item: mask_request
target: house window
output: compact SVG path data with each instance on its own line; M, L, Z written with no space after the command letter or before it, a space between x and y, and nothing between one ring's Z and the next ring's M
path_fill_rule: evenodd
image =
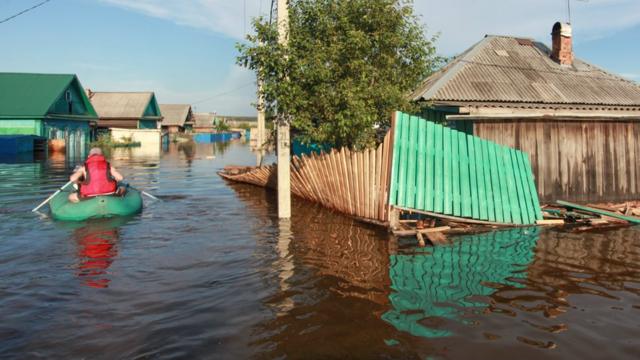
M70 115L73 111L73 108L72 95L70 90L67 90L65 93L65 99L67 103L68 107L68 112Z

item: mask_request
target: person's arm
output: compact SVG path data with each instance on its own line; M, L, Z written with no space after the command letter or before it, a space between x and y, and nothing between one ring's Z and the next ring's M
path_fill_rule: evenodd
M70 181L74 183L78 184L83 177L84 179L84 168L85 167L81 166L70 176Z
M111 174L112 177L118 182L122 181L124 178L117 170L117 169L112 166L111 166L110 170Z

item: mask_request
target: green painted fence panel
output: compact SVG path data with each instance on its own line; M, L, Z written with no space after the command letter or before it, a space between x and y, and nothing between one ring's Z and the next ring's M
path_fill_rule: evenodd
M408 158L408 120L407 122L408 115L403 114L400 117L399 126L398 130L400 131L401 137L400 157L399 158L400 164L398 182L398 202L406 205L406 201L405 196L407 183L406 178L407 168L412 165L407 164Z
M400 207L493 222L520 224L532 224L542 218L539 201L532 174L531 167L527 154L435 123L430 121L398 112L396 115L389 196L389 203Z
M519 206L515 181L515 174L511 154L513 153L513 149L508 149L503 155L503 161L505 164L506 175L508 196L509 200L508 205L511 210L511 217L510 221L517 222L519 221Z
M485 180L483 160L482 140L477 137L473 137L475 161L477 173L477 191L478 193L479 211L480 214L479 219L484 220L488 220L487 200L487 196L485 186Z
M435 143L435 123L428 121L427 123L425 147L426 146L426 164L425 184L426 188L425 193L426 196L425 201L425 211L434 211L434 204L435 184L434 180L435 172L435 155L434 151Z
M435 185L434 212L438 213L442 213L444 210L444 168L443 141L444 127L439 125L435 125L434 134L435 138L434 153L435 169L434 176Z
M469 181L470 195L471 197L469 201L471 205L472 212L471 217L476 219L480 218L480 211L479 188L478 179L479 171L476 165L475 144L473 136L467 134L468 163L469 161Z
M461 216L461 192L460 165L461 167L459 148L460 150L458 135L458 131L451 131L451 159L452 181L452 186L453 216Z
M417 160L417 152L418 130L419 118L412 116L408 119L409 125L408 142L407 187L405 205L410 208L416 208L415 204L416 190L416 168L418 167Z
M495 217L497 222L503 222L504 220L502 212L502 205L499 172L498 166L496 160L496 144L491 142L487 142L489 153L489 158L491 178L491 183L494 205Z
M426 166L427 165L426 158L426 137L427 135L426 130L427 122L417 119L418 127L417 135L418 139L417 146L416 182L415 201L416 199L415 207L421 210L425 210L425 188Z
M502 201L502 208L503 222L507 223L511 223L510 200L508 190L508 182L506 178L508 177L508 172L506 171L505 156L505 148L501 146L496 146L496 160L498 165L498 169L502 169L499 172L500 196Z
M470 172L469 155L467 147L467 134L463 132L458 132L458 143L460 148L459 155L460 167L461 211L463 217L472 217L472 204L470 184Z
M537 191L532 174L532 169L528 154L523 152L522 155L525 166L528 172L527 175L527 181L529 189L529 194L532 200L532 205L534 216L536 220L541 220L543 219L540 205L538 196L537 195Z
M451 155L451 135L452 129L443 126L443 156L444 168L443 177L444 181L443 194L443 200L444 204L443 213L448 215L452 215L453 211L453 202L452 183L451 164L452 160Z
M512 158L514 169L518 169L515 172L515 180L517 191L518 198L518 202L521 208L526 208L526 203L524 193L524 189L523 184L521 180L521 171L517 154L514 150L512 153ZM526 216L526 210L521 213L522 219L520 223L524 223L528 220Z

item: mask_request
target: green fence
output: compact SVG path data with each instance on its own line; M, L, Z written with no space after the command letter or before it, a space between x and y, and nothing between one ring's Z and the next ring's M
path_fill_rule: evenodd
M392 174L389 195L389 205L441 214L502 223L523 224L534 224L536 220L542 219L537 192L534 182L529 158L527 154L435 123L418 117L396 112L394 126Z

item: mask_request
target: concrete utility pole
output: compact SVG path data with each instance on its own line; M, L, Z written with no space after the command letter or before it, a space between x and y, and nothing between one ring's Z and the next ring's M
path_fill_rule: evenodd
M291 217L291 201L290 178L290 130L289 117L279 110L277 120L277 166L278 198L278 217L286 219ZM288 42L289 20L287 0L278 0L277 5L277 16L278 42L286 46Z

